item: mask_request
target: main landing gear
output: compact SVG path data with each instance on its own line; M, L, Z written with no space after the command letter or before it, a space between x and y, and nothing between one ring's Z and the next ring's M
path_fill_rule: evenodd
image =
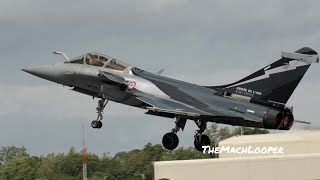
M175 124L175 128L173 128L171 132L168 133L163 136L162 143L165 148L169 150L173 150L174 149L178 146L179 142L179 139L177 135L176 134L180 129L183 130L187 119L182 118L179 116L177 116L176 119Z
M91 128L96 128L100 129L102 126L102 121L101 121L103 118L103 111L108 102L108 100L107 100L103 98L98 101L98 106L96 108L98 115L96 120L92 121L91 126L93 127Z
M178 146L179 142L179 139L177 135L176 134L180 129L183 131L187 119L186 119L179 116L176 117L175 128L173 128L171 132L168 133L163 136L162 143L165 148L169 150L173 150L174 149ZM206 128L207 121L196 120L195 121L196 125L198 126L199 130L196 130L194 137L194 144L195 148L199 151L203 151L202 145L203 146L210 146L210 139L207 135L203 134L203 133Z
M210 146L211 142L209 137L207 135L203 134L203 133L206 128L206 124L208 123L203 121L197 120L195 122L199 129L200 130L196 130L194 137L194 144L195 148L199 151L203 151L202 145L203 146Z

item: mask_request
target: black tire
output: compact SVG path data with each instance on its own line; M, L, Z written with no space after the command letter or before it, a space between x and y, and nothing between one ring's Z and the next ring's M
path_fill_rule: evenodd
M94 120L94 122L93 120L91 124L92 128L98 128L99 126L99 121Z
M102 122L100 121L98 121L98 127L96 128L100 129L102 126Z
M162 141L163 146L167 149L169 150L173 150L174 149L178 146L179 142L179 140L178 136L174 133L168 133L164 135Z
M203 135L199 135L195 137L194 144L195 148L199 151L203 152L203 150L202 146L210 146L211 142L209 137L208 136L203 134ZM199 141L200 137L201 136L201 142Z

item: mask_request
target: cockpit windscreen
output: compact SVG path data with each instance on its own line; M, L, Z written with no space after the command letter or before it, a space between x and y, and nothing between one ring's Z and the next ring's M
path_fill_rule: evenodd
M66 63L70 63L85 64L93 66L102 67L116 70L121 71L123 71L129 67L131 66L119 60L102 54L96 53L87 53L87 54L70 60L65 62Z

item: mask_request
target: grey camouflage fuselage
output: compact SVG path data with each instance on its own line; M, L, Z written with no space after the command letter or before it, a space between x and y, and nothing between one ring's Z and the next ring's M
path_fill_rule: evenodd
M171 118L186 119L203 122L214 122L233 125L272 129L289 130L293 124L294 118L292 112L292 107L287 106L286 103L296 87L312 63L319 62L319 58L316 52L310 48L303 48L293 53L289 53L283 52L281 59L242 79L234 83L220 86L202 86L166 77L146 71L124 63L114 58L104 55L96 53L90 53L67 61L63 63L42 66L23 70L29 73L48 80L61 84L72 87L72 90L94 97L110 100L119 103L145 109L147 114ZM183 130L185 124L177 125Z

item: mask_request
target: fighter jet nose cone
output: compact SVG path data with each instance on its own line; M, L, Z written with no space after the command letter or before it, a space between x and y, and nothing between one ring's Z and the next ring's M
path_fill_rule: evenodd
M29 68L25 68L21 69L21 70L33 75L37 76L44 79L51 80L52 80L53 76L52 75L52 67L49 65L46 65L42 66Z
M20 70L22 70L22 71L32 74L32 68L24 68Z
M30 68L26 68L22 69L24 71L28 73L36 76L43 75L44 73L44 68L42 67L34 67Z

